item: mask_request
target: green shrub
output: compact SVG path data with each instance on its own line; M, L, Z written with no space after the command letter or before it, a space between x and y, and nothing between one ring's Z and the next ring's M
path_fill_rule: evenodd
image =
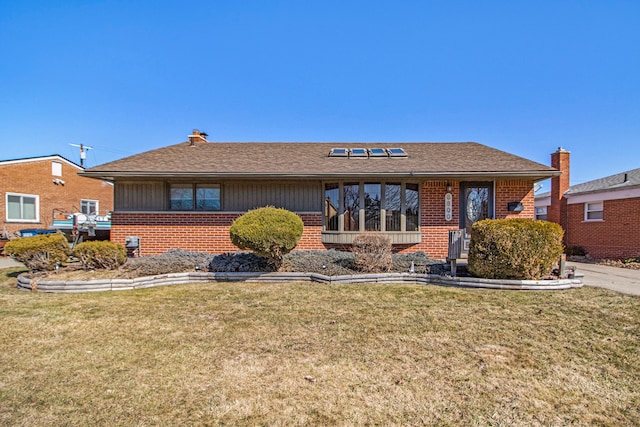
M392 244L390 238L381 234L375 233L358 234L354 239L352 245L352 250L354 253L354 267L359 271L371 273L387 272L391 270L393 265L392 254Z
M283 256L295 248L303 233L303 221L298 215L285 209L272 207L264 207L249 211L234 221L230 228L230 236L232 243L241 249L248 249L261 256L267 258L273 267L277 269L281 266Z
M525 219L500 219L496 220L484 220L474 223L472 229L468 263L468 271L476 277L495 279L540 279L550 273L562 254L563 250L562 238L563 234L562 228L557 224L545 221Z
M106 269L110 270L115 269L125 263L127 256L126 248L122 245L107 241L87 241L76 245L73 252L76 257L79 258L82 264L85 269Z
M56 233L56 234L39 235L15 239L7 242L4 248L5 254L10 256L22 263L32 270L53 270L58 262L66 262L71 252L69 244L63 234Z

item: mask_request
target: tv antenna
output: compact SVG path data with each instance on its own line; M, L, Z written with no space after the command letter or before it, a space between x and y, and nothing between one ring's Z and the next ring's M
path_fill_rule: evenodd
M74 144L70 143L69 145L74 147L78 147L80 150L80 166L84 168L84 162L86 159L86 150L89 150L94 148L83 144Z

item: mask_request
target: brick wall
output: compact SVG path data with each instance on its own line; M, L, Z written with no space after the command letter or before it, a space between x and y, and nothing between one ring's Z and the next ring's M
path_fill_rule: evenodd
M604 258L619 259L640 257L640 223L637 218L640 211L640 198L609 200L604 201L603 221L584 221L584 203L567 204L567 224L565 238L567 244L583 247L593 258Z
M150 255L163 253L170 249L179 249L190 251L216 253L232 252L239 250L231 241L229 237L229 229L232 223L242 213L202 213L180 212L114 212L112 218L111 241L124 244L127 236L136 236L140 238L140 255ZM321 242L322 217L320 213L314 214L300 213L304 226L304 231L297 249L302 250L325 249Z
M128 212L115 212L112 217L111 241L124 244L127 236L140 236L141 251L142 255L159 254L173 248L179 248L184 250L220 253L239 250L229 240L229 226L242 213ZM453 200L453 216L451 221L446 221L444 215L444 202L447 180L422 182L420 190L422 243L398 246L393 249L401 253L423 251L433 258L446 258L448 249L448 230L459 229L459 183L451 181ZM534 218L533 182L519 180L496 181L496 218L517 217ZM326 245L322 243L322 213L301 213L305 230L296 250L322 250L332 248L344 248L338 245ZM526 207L521 213L507 212L507 202L520 201Z
M105 213L113 209L113 187L99 180L78 176L79 169L63 161L59 161L62 165L62 176L52 176L52 159L46 159L7 164L0 164L0 214L2 219L3 229L10 233L15 233L19 230L29 228L48 228L52 223L54 208L66 212L76 212L80 210L80 199L98 200L100 213ZM39 195L39 220L35 222L7 222L6 192L35 195ZM64 181L64 185L52 182L56 178Z

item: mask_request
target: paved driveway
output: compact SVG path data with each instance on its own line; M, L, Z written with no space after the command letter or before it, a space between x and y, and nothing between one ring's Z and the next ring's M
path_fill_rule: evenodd
M0 256L0 269L4 268L19 267L24 265L20 263L19 263L11 258L12 257L4 256Z
M640 270L635 270L592 264L572 262L567 262L567 266L576 266L576 274L584 274L582 281L585 286L591 286L600 287L631 295L640 295Z

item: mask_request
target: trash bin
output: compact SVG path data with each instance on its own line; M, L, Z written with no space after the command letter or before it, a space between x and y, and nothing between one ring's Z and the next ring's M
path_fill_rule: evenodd
M57 230L53 229L24 229L19 231L20 237L30 237L38 235L42 235L53 234L57 233Z

